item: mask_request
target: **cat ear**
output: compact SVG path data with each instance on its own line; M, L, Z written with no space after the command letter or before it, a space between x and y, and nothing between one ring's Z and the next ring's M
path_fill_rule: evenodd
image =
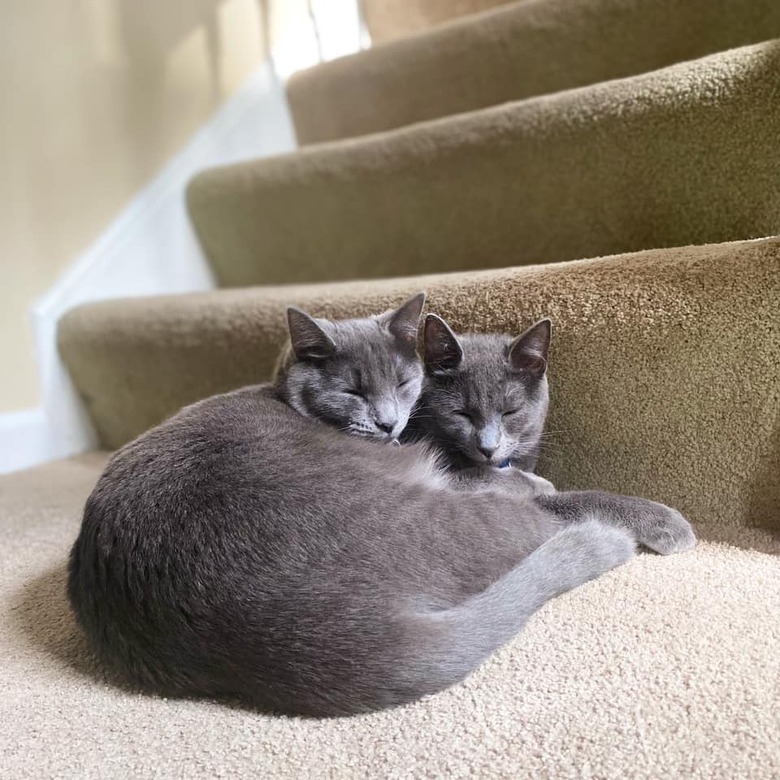
M427 314L424 329L424 361L426 370L433 373L456 369L461 364L463 357L463 350L456 336L444 320L433 314Z
M287 313L288 324L292 348L298 360L323 360L333 355L336 350L334 342L314 319L304 312L294 307L288 307Z
M552 333L552 324L550 319L543 319L532 326L514 340L510 345L508 358L511 366L514 371L527 373L536 378L541 378L545 373L547 366L547 359Z
M409 347L416 350L419 323L426 296L424 292L420 292L402 304L399 308L381 315L380 319L386 326L392 335Z

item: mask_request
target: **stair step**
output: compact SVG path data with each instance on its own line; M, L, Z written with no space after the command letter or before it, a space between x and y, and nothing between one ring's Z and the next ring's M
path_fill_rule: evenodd
M368 30L374 43L399 38L429 27L437 26L452 19L478 13L496 6L508 4L509 0L390 0L362 0L362 6Z
M551 262L653 248L731 240L780 234L780 94L780 40L721 53L638 76L496 107L369 137L316 146L282 157L241 163L200 173L189 185L190 216L222 287L378 277Z
M306 144L382 131L417 122L650 71L683 61L780 36L780 3L776 0L598 0L526 0L405 39L322 65L295 75L288 84L288 97L300 144Z
M549 429L555 433L543 470L560 488L595 485L625 493L657 497L684 510L695 520L776 527L780 502L780 445L777 427L780 371L780 238L665 250L544 266L376 281L218 291L206 294L91 304L67 313L59 328L59 349L108 449L118 447L183 406L211 394L267 379L285 338L284 307L291 302L321 316L358 316L383 310L422 288L429 292L429 309L446 317L457 330L516 333L541 316L553 317L555 332L551 364L553 400Z

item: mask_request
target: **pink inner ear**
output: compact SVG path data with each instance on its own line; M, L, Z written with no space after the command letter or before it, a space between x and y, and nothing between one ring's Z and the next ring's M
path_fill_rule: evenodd
M533 353L523 352L516 356L514 361L514 365L517 370L521 370L536 374L542 374L546 368L546 360L541 356Z
M402 344L406 347L416 349L417 345L417 336L416 332L412 332L404 331L396 335L396 339Z

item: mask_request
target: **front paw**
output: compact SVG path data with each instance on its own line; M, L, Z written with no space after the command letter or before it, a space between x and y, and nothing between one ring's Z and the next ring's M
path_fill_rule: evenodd
M654 510L646 522L642 524L638 540L642 545L659 554L668 555L686 551L692 549L696 544L696 538L693 528L680 512L662 504L654 504Z

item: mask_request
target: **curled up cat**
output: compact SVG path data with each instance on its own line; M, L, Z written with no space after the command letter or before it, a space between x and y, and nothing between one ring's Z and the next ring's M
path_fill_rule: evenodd
M114 454L86 503L81 529L71 553L68 588L71 605L96 654L120 679L148 691L171 696L227 697L248 706L283 713L322 716L350 715L403 704L437 692L463 679L521 629L530 616L550 599L616 567L634 556L635 538L627 529L600 522L598 512L582 511L575 523L531 498L500 489L469 489L442 464L432 445L386 446L402 432L420 393L424 373L415 348L424 296L419 294L391 312L365 319L327 322L291 308L288 313L291 348L274 384L249 387L194 403Z

